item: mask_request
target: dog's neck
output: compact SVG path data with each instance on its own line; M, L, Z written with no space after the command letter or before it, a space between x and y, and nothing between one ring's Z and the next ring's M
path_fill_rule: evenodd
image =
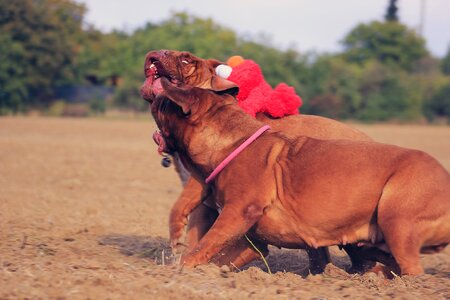
M217 166L222 161L241 144L263 126L263 123L251 117L244 112L236 105L225 105L206 115L201 117L201 121L187 128L180 140L184 147L178 151L183 162L199 179L204 180Z

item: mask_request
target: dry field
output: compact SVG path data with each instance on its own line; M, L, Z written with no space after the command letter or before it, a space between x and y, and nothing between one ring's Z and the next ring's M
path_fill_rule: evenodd
M259 263L240 271L231 272L225 268L205 266L194 269L180 269L171 263L167 225L169 208L181 190L179 181L173 169L162 169L151 135L156 126L151 121L39 118L0 118L0 299L295 299L373 299L386 298L415 299L450 299L450 246L443 253L421 257L427 274L416 278L406 277L387 280L374 274L349 275L343 269L349 266L347 258L336 249L332 249L334 265L328 266L324 274L313 276L308 274L306 257L303 251L271 249L268 261L273 275L267 273L263 264ZM450 169L450 127L379 125L355 125L379 141L397 144L428 151Z

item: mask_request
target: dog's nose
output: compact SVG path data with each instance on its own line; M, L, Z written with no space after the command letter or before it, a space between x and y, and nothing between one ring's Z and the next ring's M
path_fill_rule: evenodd
M160 56L164 57L168 55L169 53L169 51L167 50L161 50L158 52L159 56Z
M148 53L146 57L146 62L149 63L153 63L153 61L157 61L171 54L169 50L160 50L158 51L153 51Z

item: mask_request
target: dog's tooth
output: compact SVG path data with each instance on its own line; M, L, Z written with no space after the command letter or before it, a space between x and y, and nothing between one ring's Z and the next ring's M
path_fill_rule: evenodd
M150 69L156 68L156 67L153 63L150 65Z

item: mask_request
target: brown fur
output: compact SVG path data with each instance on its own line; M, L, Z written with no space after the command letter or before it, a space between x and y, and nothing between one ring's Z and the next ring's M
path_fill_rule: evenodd
M279 131L271 130L263 135L241 153L223 170L209 187L213 191L215 204L222 210L213 226L200 240L196 247L182 257L182 263L187 266L193 266L211 261L224 249L248 234L253 239L281 247L298 248L310 247L314 248L330 246L363 243L363 248L377 248L389 250L402 274L422 274L423 270L419 258L420 250L441 249L450 242L450 175L435 159L422 152L374 142L341 140L322 140L306 137L289 137ZM152 112L160 128L183 162L199 181L203 181L227 155L264 124L250 117L240 110L233 97L190 87L178 88L163 79L164 96L159 96L152 106ZM178 107L183 107L185 114Z
M151 64L155 64L160 71L160 75L185 84L215 91L236 93L236 85L215 75L214 68L222 62L213 59L203 60L187 52L182 52L166 50L148 52L143 69L147 70ZM172 247L177 248L187 223L188 225L186 238L188 250L194 248L202 236L210 229L218 215L216 208L211 205L194 205L201 203L202 185L193 178L189 178L181 172L182 181L186 182L184 190L171 210L170 219L170 238ZM322 117L303 114L276 119L261 113L257 115L257 119L284 133L287 137L292 138L302 135L322 139L345 139L367 141L371 140L365 134L337 121ZM244 240L228 248L220 254L221 260L239 267L259 257L258 253L251 247L247 241ZM326 249L315 250L311 249L308 253L312 259L310 265L312 272L316 273L321 271L330 260ZM144 84L140 92L146 100L152 103L155 96L151 90L151 86ZM354 271L362 269L368 264L354 255L350 255ZM263 253L267 254L267 246L262 244L261 249ZM233 261L232 257L241 257L237 261ZM223 120L226 124L229 120ZM194 206L195 210L190 212Z

